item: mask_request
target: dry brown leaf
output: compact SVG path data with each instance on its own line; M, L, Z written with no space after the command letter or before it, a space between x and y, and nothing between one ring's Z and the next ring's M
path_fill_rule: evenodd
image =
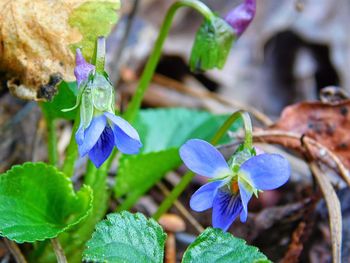
M282 113L281 117L276 124L272 125L268 130L277 130L290 132L294 132L305 135L315 140L325 146L337 155L348 169L350 168L350 100L346 100L340 103L332 104L317 102L304 102L287 107ZM290 143L286 142L284 143L287 145ZM285 137L284 140L288 140Z
M55 1L41 0L36 1L30 0L0 0L0 70L8 75L8 86L13 94L24 99L40 99L50 96L41 90L50 82L50 77L59 75L69 81L73 80L74 55L73 51L79 44L83 47L88 44L90 50L92 36L86 37L89 33L87 27L92 26L91 33L96 37L108 33L111 27L111 13L116 21L116 10L119 6L119 0L95 0L91 1L81 0L59 0ZM94 27L97 23L101 24L97 31ZM95 19L98 14L102 16L101 20Z

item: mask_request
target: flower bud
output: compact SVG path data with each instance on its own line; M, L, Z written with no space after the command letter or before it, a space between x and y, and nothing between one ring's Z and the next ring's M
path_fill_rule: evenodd
M80 49L77 49L76 52L76 66L74 70L74 74L76 78L78 86L79 87L83 81L87 80L90 73L90 72L94 70L95 68L93 65L88 63L84 58L82 54Z
M240 36L246 29L254 18L256 10L256 0L244 0L246 1L235 8L226 15L225 20L232 28L237 36Z
M234 33L232 29L224 20L216 16L211 19L204 21L197 33L192 50L190 61L190 66L192 71L201 70L207 70L215 68L219 68L220 70L224 66L231 48L234 38Z
M93 104L96 109L102 112L106 111L115 113L114 112L114 90L111 84L107 78L99 74L96 74L93 80L91 85L92 95Z

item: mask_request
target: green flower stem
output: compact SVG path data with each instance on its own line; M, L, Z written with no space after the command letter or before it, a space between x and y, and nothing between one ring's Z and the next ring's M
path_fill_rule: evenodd
M243 111L241 111L241 116L243 120L245 132L244 147L244 148L248 149L252 149L253 145L252 132L253 131L251 119L248 113Z
M182 7L189 7L195 9L205 17L205 19L211 20L215 17L214 13L204 4L197 0L179 0L172 5L169 9L167 13L161 28L157 39L155 45L154 49L146 65L133 98L128 106L124 116L129 122L133 122L138 113L142 100L147 89L151 81L155 70L160 58L163 45L167 37L174 17L177 10Z
M84 184L90 186L93 190L94 197L93 202L93 209L91 214L85 222L84 224L90 226L94 226L104 215L106 211L107 207L107 201L109 197L109 192L108 194L106 182L109 169L109 163L107 162L105 163L98 169L93 165L91 161L88 162L87 170L86 174L84 178ZM97 221L92 224L86 222L92 221ZM91 231L94 229L92 227Z
M45 119L47 131L47 139L48 145L47 143L48 151L48 155L49 163L55 166L57 165L58 161L57 139L56 127L56 123L54 119L49 117L49 116L45 110L44 106L40 102L39 106L40 105L43 115Z
M183 176L178 184L174 188L171 192L161 204L156 212L153 216L154 219L157 220L167 211L168 211L173 204L185 189L191 181L195 175L193 172L189 171ZM246 112L238 111L232 114L219 129L211 140L211 144L216 145L220 140L226 133L235 121L236 122L239 118L243 118L245 129L249 129L249 122L251 126L249 115L245 116ZM245 132L246 138L244 139L250 140L251 145L251 131L250 129L250 135L246 135L249 133Z
M102 219L107 210L108 204L109 192L106 184L108 173L109 168L108 163L103 164L98 170L93 164L90 160L88 163L87 173L84 179L84 184L90 186L93 190L94 195L92 213L88 217L84 223L85 227L81 227L83 228L77 231L83 234L81 235L88 239L93 231L95 224Z
M75 162L78 156L78 150L76 141L74 136L79 126L80 119L80 115L78 110L73 126L70 141L68 146L66 150L66 155L62 168L62 172L68 177L72 177L74 173L74 168Z
M50 164L55 165L57 165L58 161L57 139L56 126L56 121L50 118L46 118L48 134L48 155Z

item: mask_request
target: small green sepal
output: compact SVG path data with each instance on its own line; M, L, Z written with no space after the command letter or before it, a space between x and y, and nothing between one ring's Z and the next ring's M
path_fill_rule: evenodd
M215 16L209 20L205 20L197 32L196 37L194 42L190 59L190 67L192 71L203 71L212 69L216 68L221 69L223 68L225 64L233 42L235 37L234 33L231 27L222 19L219 17Z

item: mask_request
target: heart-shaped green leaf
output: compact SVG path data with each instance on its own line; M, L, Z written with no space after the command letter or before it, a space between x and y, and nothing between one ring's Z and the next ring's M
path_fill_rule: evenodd
M265 255L260 252L258 248L246 244L244 240L235 237L229 233L223 232L221 229L207 228L187 249L184 254L182 262L187 263L217 262L220 263L254 263L252 262L266 263L270 262Z
M118 214L116 213L107 215L107 219L97 224L96 229L91 239L87 242L87 246L83 256L85 261L102 262L136 262L159 263L163 262L164 246L166 235L158 223L152 219L146 219L141 213L132 214L125 211Z
M140 112L135 123L135 127L139 132L143 145L141 154L135 155L123 155L120 160L120 164L118 173L118 177L115 188L116 197L126 195L126 199L121 209L127 209L135 203L139 197L149 189L162 178L165 173L177 167L181 164L181 160L178 154L179 147L189 139L196 138L210 140L215 133L224 122L228 116L224 115L215 115L209 112L179 108L167 109L145 110ZM232 131L236 130L242 125L240 120L231 127ZM220 143L227 142L229 138L226 136Z
M13 166L10 170L5 173L0 175L0 235L4 236L19 243L26 242L32 242L52 238L65 231L85 218L90 211L92 206L92 192L89 187L83 186L78 193L74 192L72 182L62 173L52 166L42 163L24 163L26 164Z

